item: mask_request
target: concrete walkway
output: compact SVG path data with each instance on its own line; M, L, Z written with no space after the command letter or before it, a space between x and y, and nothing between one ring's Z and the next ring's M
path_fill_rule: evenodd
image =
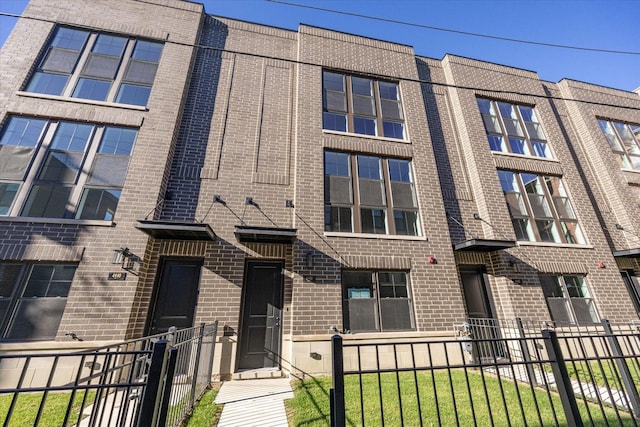
M283 378L273 379L238 380L224 382L215 400L215 404L225 404L217 427L249 427L253 426L270 427L289 427L283 400L293 398L293 393L289 379Z

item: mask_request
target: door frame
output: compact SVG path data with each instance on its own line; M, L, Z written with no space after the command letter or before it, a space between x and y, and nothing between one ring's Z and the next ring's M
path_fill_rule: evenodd
M160 283L165 267L167 261L191 261L198 262L201 269L204 263L204 259L199 257L164 256L160 256L158 260L158 267L155 274L152 295L149 306L148 312L146 318L144 332L144 336L148 336L150 333L154 316L156 312L156 305L159 295L160 287ZM194 322L195 320L195 316L198 303L198 298L196 297L192 315ZM199 294L200 288L201 275L197 285L196 294Z
M237 348L235 360L235 371L237 372L239 368L242 355L241 351L243 336L242 337L245 318L245 312L247 300L247 292L248 290L247 281L250 265L277 265L281 267L280 294L280 305L284 314L284 298L285 278L283 272L285 265L285 259L261 258L251 258L245 260L242 291L238 327L238 335ZM281 361L282 357L283 322L281 314L278 342L278 348L279 354L276 355L275 368L280 369L282 365Z

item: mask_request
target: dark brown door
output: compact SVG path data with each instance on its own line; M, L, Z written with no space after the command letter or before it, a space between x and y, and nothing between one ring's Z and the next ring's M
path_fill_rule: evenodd
M243 307L240 338L238 369L252 369L279 366L281 339L283 271L283 262L247 261L243 294Z
M484 275L481 269L474 268L472 269L461 269L461 276L463 287L466 306L469 317L474 318L491 318L493 317L489 298L484 281Z
M172 325L179 329L193 327L195 309L197 302L200 274L203 260L193 259L186 260L166 259L161 259L158 276L154 307L151 318L149 331L151 335L166 332Z

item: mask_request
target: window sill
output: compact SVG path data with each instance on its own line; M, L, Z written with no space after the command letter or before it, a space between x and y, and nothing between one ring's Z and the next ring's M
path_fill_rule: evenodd
M112 102L88 100L88 99L75 98L44 94L21 91L17 91L17 95L27 97L42 99L47 99L67 102L84 104L105 106L124 109L142 111L148 111L148 107L135 105Z
M336 237L357 238L374 239L397 240L420 241L428 241L427 237L423 236L413 236L377 234L359 233L333 232L324 232L324 236L329 237Z
M549 242L539 242L521 241L517 241L517 246L530 246L553 247L565 248L582 249L594 249L594 245L582 244L555 243Z
M491 153L495 155L500 156L511 157L519 159L529 159L545 161L560 163L558 159L546 157L542 157L527 155L496 151L491 150Z
M28 217L6 217L2 216L4 217L0 217L0 222L36 223L56 224L75 225L81 225L102 226L111 227L116 225L113 221L97 220L66 219L60 218L50 218Z
M622 171L636 174L640 174L640 170L625 168L621 168Z
M361 138L368 139L372 139L382 141L400 143L407 144L411 144L411 141L404 139L390 138L371 135L361 134L349 132L344 132L324 129L321 131L325 134L339 135L344 136Z
M414 330L412 331L374 332L363 332L347 334L334 333L324 334L296 335L291 337L291 342L322 341L328 341L333 335L340 335L345 341L368 340L386 340L409 339L434 339L451 338L451 331L425 331L423 332Z

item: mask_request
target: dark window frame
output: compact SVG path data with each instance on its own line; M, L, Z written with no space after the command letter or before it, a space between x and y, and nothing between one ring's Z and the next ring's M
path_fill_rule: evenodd
M62 318L77 269L77 263L33 262L1 261L0 266L0 280L3 286L3 292L0 296L0 342L18 342L51 340L55 339ZM25 305L33 305L43 304L57 312L55 318L42 318L32 319L31 334L29 335L29 325L25 325L25 320L19 317L26 314L20 310ZM46 268L51 268L48 280L36 280L33 272L37 269L46 272ZM55 277L56 273L65 269L73 269L71 276L65 279ZM18 269L14 277L10 277L6 269L11 267ZM38 288L37 281L47 286ZM39 323L46 324L44 328L38 326Z
M561 177L538 174L527 172L497 169L499 177L512 173L515 177L515 182L517 190L506 191L504 183L507 182L500 178L501 186L516 235L516 239L520 241L545 242L567 244L585 244L586 240ZM540 224L546 221L553 228L546 236L553 236L554 230L559 240L549 240L541 230ZM535 176L538 192L527 191L531 182L525 183L522 175L530 175ZM554 181L559 188L555 188L562 194L552 194L548 187ZM535 196L541 201L537 203L531 202ZM522 221L527 221L528 226L521 227ZM546 215L538 212L542 210L546 211Z
M65 26L57 26L54 31L51 38L37 64L33 73L27 81L24 90L30 92L98 102L109 102L146 107L148 101L162 53L164 43L121 34L114 34L96 31L88 29ZM99 40L101 36L124 39L124 45L118 55L111 52L95 52L94 49L100 45ZM53 44L62 39L57 37L65 31L70 31L84 34L84 40L80 48L61 47ZM50 56L53 52L66 52L69 58L61 58L63 64L65 59L71 60L71 55L76 55L72 63L68 62L66 69L47 69ZM109 85L101 99L94 99L90 96L79 96L84 93L80 87L85 84L92 84ZM152 74L150 79L136 79L128 78L129 69L136 64L149 67L146 71ZM148 57L147 52L142 52L142 58L136 56L136 50L140 43L153 44L159 51L157 59ZM127 103L119 101L122 91L129 90L133 86L144 91L142 99L136 93L133 98L140 101ZM49 84L55 80L60 83L61 79L66 79L64 84L56 89L51 89ZM113 67L111 72L105 71L105 67ZM44 86L40 86L41 79ZM53 66L62 66L54 63ZM92 66L93 61L97 62Z
M337 116L344 116L346 120L345 132L357 134L403 140L407 140L407 133L399 83L391 81L377 79L366 76L347 74L331 70L322 70L323 90L323 129L334 131L343 131L329 127L326 114ZM355 98L372 98L375 112L369 114L362 112L356 113ZM325 82L326 73L342 76L344 91L328 88ZM345 97L345 110L330 108L328 100L330 93L337 94L343 93ZM370 81L370 95L354 93L353 79L365 79ZM382 97L380 88L380 84L395 85L396 99ZM398 117L384 117L383 100L388 103L397 106ZM363 120L373 121L376 129L373 133L358 131L358 123ZM394 134L398 128L391 125L401 125L401 137ZM390 125L385 128L385 124Z
M526 105L478 97L477 102L491 151L520 155L545 159L553 159L554 157L544 131L536 113L535 107ZM517 123L522 135L509 133L509 129L499 107L499 104L509 105L515 113L516 117L511 119ZM515 151L512 145L512 139L522 141L525 152L521 153ZM481 102L489 102L491 108L496 114L488 114L482 111ZM525 119L522 109L530 109L536 121L529 121ZM544 145L546 156L539 155L536 146ZM502 142L499 149L496 149L495 141L491 138L501 138ZM542 136L532 135L532 129L537 127ZM498 129L488 127L487 120L498 125Z
M384 157L374 155L326 150L324 154L325 198L325 232L341 232L363 234L385 235L418 237L422 236L421 222L415 186L415 176L412 169L412 162L407 159ZM327 185L332 176L339 176L349 179L350 203L344 202L335 203L330 200L331 196L328 192ZM374 183L378 180L382 186L382 203L378 204L362 202L362 198L360 193L361 181ZM351 209L351 230L333 230L331 224L331 208L344 209ZM335 175L327 174L327 154L345 155L348 159L348 175ZM394 182L401 182L409 185L414 206L410 207L396 206L392 187ZM372 212L373 229L376 230L374 215L374 211L382 211L384 215L385 227L384 232L369 232L363 231L363 212L368 211ZM359 158L378 159L379 179L362 177L359 176ZM392 180L389 165L390 161L406 162L408 169L408 181ZM415 234L400 231L396 223L396 216L399 212L404 214L403 218L406 219L407 212L415 215L415 222L413 226Z
M412 331L416 330L414 301L410 281L410 272L406 270L377 270L373 269L359 270L346 270L342 271L341 277L343 320L344 329L352 333L381 332ZM396 288L401 288L398 284L380 281L383 275L400 275L404 276L403 295L396 296ZM383 307L386 302L397 306L391 308L398 310L398 306L406 307L406 312L402 316L398 316L396 310L394 310L395 317L386 317L388 314ZM371 282L361 283L350 282L345 278L349 275L365 277L369 276ZM393 287L394 296L383 296L381 292L383 287ZM397 324L408 323L408 327L389 327L385 328L385 324ZM370 327L358 327L357 322L367 323ZM361 307L352 306L350 300ZM364 295L368 292L368 297Z
M12 171L12 165L0 162L0 202L0 215L10 217L29 217L96 220L112 220L118 203L112 200L110 204L96 209L95 214L88 217L83 209L88 206L83 195L86 191L116 191L121 193L138 133L138 129L116 126L108 126L62 120L44 120L39 118L23 116L9 116L0 133L0 151L6 148L12 150L23 141L24 131L34 123L41 127L38 134L33 133L28 139L29 144L23 153L13 150L4 156L20 156L24 164ZM113 153L101 151L106 143L111 141ZM68 141L69 147L54 146L58 141ZM63 129L75 129L71 136L63 133ZM83 136L78 139L75 132L79 129L84 130ZM114 133L117 137L115 141L106 138ZM74 144L84 144L81 151L77 146L73 148ZM48 198L55 201L56 206L47 202ZM7 194L7 187L11 190L12 194ZM99 215L104 210L104 218ZM72 172L74 176L66 176Z

